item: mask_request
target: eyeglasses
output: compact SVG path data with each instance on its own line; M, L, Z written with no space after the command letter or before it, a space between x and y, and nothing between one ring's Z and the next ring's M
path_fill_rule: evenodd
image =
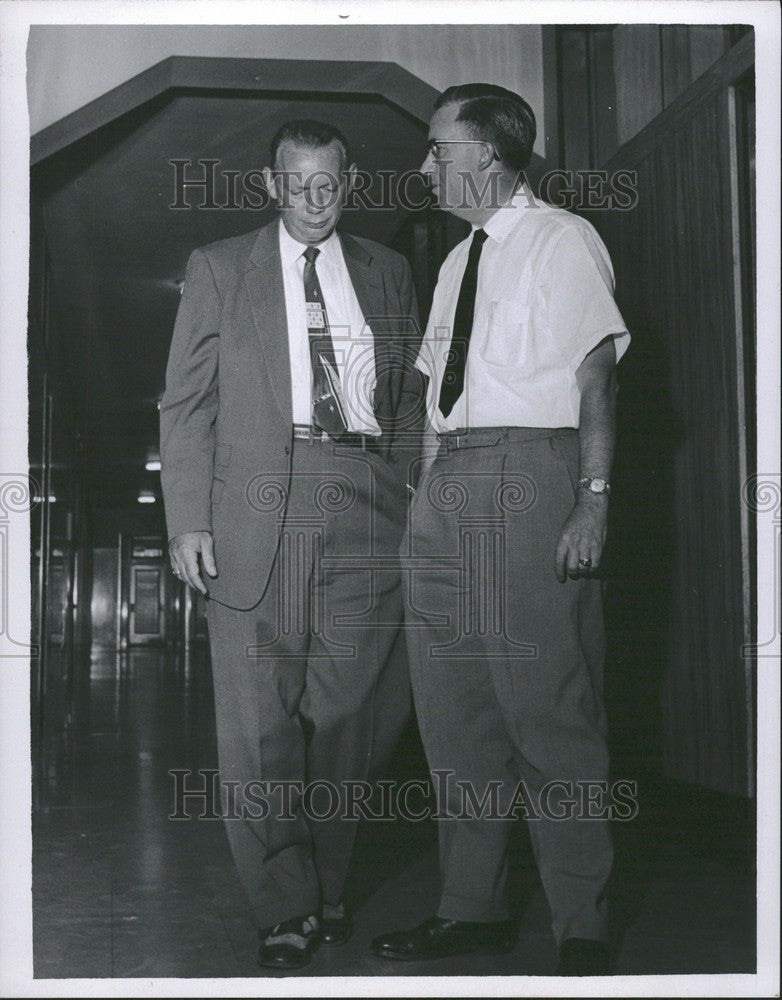
M460 139L448 140L430 139L427 143L427 155L431 155L436 160L441 160L444 154L438 150L438 147L451 144L487 144L494 145L488 140L474 140ZM494 149L493 161L501 159L497 154L496 149Z
M474 140L460 139L448 140L430 139L427 143L427 153L438 159L438 146L453 144L483 144L488 140Z

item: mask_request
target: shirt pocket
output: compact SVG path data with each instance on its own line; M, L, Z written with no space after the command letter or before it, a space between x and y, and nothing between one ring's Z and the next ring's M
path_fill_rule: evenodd
M488 329L486 339L479 353L482 359L489 365L506 368L518 368L526 364L528 343L528 310L526 304L519 300L500 299L491 301L488 322Z

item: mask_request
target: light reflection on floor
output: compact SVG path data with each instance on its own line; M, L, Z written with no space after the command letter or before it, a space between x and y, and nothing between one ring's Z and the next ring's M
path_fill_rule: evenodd
M37 781L34 818L34 948L36 977L256 977L256 930L236 876L220 820L173 821L173 770L217 767L208 657L202 647L187 655L146 648L120 654L99 651L75 667L71 684L53 652L50 662L44 737L33 754ZM613 897L618 950L618 973L750 972L754 965L752 876L738 866L697 851L660 828L629 824L617 831L618 861ZM346 947L319 950L305 975L545 975L553 973L556 958L544 897L522 835L513 867L521 938L515 953L505 956L476 956L402 966L372 958L367 946L379 931L406 926L428 916L437 893L436 840L432 824L364 824L347 895L357 912L357 933ZM408 776L421 766L420 749L412 738L396 763Z

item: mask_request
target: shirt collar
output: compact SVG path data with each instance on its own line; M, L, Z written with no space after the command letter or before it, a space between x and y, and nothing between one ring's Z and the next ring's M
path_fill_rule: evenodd
M299 242L292 237L280 218L279 223L279 243L281 259L283 264L290 264L300 260L308 246ZM336 259L340 246L336 228L325 241L317 246L320 251L318 259Z
M532 196L527 187L523 184L506 203L499 208L483 227L475 227L473 229L482 228L490 238L500 243L507 237L523 216L525 210L533 204Z

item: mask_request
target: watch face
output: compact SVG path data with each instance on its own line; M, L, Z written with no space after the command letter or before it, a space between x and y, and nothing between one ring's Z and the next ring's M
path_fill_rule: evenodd
M604 479L598 478L594 478L591 482L589 487L592 492L601 493L605 491L606 483Z

